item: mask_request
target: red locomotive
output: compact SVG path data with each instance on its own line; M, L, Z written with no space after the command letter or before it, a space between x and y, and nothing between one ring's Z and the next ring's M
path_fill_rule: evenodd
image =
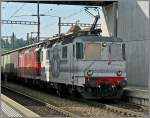
M28 49L20 51L19 56L19 67L18 65L19 71L19 77L33 79L40 79L41 65L39 57L40 52L40 48L30 48L32 49Z

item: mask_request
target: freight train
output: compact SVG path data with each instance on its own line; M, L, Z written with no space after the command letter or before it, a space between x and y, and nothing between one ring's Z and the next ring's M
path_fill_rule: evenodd
M120 98L123 92L123 88L127 85L126 69L125 52L125 45L122 40L122 39L114 37L104 37L93 33L85 32L81 32L83 33L78 33L60 37L60 36L46 42L36 44L25 47L18 49L2 54L1 58L1 62L2 78L7 78L12 80L23 81L28 84L35 85L40 88L50 89L48 91L55 90L60 95L70 95L75 93L79 94L83 97L89 99L113 99Z
M89 31L83 31L78 28L75 31L75 32L63 35L59 35L48 40L44 41L31 45L2 54L1 58L1 62L2 78L7 78L12 81L14 81L26 83L26 85L36 86L36 88L42 88L42 90L56 91L58 95L62 96L67 95L71 95L76 94L88 99L105 99L120 98L123 92L123 88L127 85L126 69L125 50L125 45L121 39L116 37L104 37L100 35L101 29L96 29L96 25L98 21L99 17L99 10L95 7L91 9L98 10L98 15L94 16L95 20L91 27ZM88 10L86 6L85 11L91 14Z

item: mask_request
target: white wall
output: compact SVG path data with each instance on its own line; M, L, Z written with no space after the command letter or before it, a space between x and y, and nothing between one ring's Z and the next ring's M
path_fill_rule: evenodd
M115 24L115 12L116 12L114 8L114 4L109 4L111 5L108 5L104 7L103 8L104 20L102 22L102 28L104 27L106 29L102 29L103 32L102 31L102 35L107 36L114 36L115 32L114 30Z
M148 60L149 52L150 41L149 31L150 30L149 23L149 5L148 0L118 0L118 10L117 29L117 36L123 39L126 43L127 66L127 73L129 84L132 85L139 86L148 87L149 66L149 58ZM107 9L107 7L104 8L104 13L107 26L109 33L109 35L113 35L115 25L113 25L114 19L114 12L116 11L113 11L114 7L112 6L110 9L112 10Z

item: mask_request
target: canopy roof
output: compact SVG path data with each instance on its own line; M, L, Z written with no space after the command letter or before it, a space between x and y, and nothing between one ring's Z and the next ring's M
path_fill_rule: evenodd
M108 0L94 1L56 1L52 0L54 1L49 0L45 1L40 0L38 1L42 4L57 4L72 5L81 5L96 6L104 6L112 3L116 1L118 0L114 0L108 1ZM32 3L37 3L37 1L35 0L23 1L25 0L12 0L14 1L10 0L4 0L7 2L17 2Z

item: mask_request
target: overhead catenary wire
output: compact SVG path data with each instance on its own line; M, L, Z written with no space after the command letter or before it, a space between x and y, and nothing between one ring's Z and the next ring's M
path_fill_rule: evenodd
M65 17L58 16L52 15L40 15L43 16L47 16L56 18L60 17L64 20L69 19L76 15L80 13L84 10L84 7L80 9L80 10L70 14L71 15L69 15ZM12 14L9 19L13 17L19 17L30 16L34 16L32 15L17 15L19 16L15 15L23 8L25 4L24 4ZM49 25L54 26L52 25L57 25L55 24L59 22L56 21L55 22L48 24L47 24L43 27L41 28L47 27Z
M57 17L55 18L61 17L63 19L67 19L71 18L71 17L76 15L80 13L81 13L82 9L81 9L77 12L75 12L71 14L66 17L59 16L51 15L47 14L49 15L43 14L40 15L42 16L46 16L53 17ZM31 15L22 15L12 16L14 17L18 17L31 16L35 16L33 15L29 14Z
M69 15L64 18L64 19L68 19L82 12L80 11L83 11L83 8L80 9L80 10Z
M19 15L15 16L11 16L14 17L22 17L31 16L33 15Z
M21 10L26 4L25 3L19 7L8 19L9 20Z
M83 9L82 7L79 11L72 13L69 15L65 17L61 17L63 20L69 19L70 18L80 13L82 13L80 12L84 10ZM48 24L48 25L52 25L50 26L55 25L55 23L59 23L55 21L55 22ZM60 16L58 16L48 15L52 17L57 17L58 18ZM48 27L47 26L47 25L44 25L42 28Z
M82 13L80 12L84 9L82 7L80 10L69 15L65 17L61 17L63 16L60 17L65 20L66 19L68 19L80 13ZM15 16L16 13L20 11L18 10L21 10L25 4L23 4L10 18L9 19L13 17L21 17L30 16L34 16L32 15L17 15ZM58 18L59 17L61 16L48 15L42 14L42 16L46 16ZM52 24L56 23L58 22L54 22L49 24L50 25L54 25ZM43 28L47 26L47 25L43 27L41 28Z

